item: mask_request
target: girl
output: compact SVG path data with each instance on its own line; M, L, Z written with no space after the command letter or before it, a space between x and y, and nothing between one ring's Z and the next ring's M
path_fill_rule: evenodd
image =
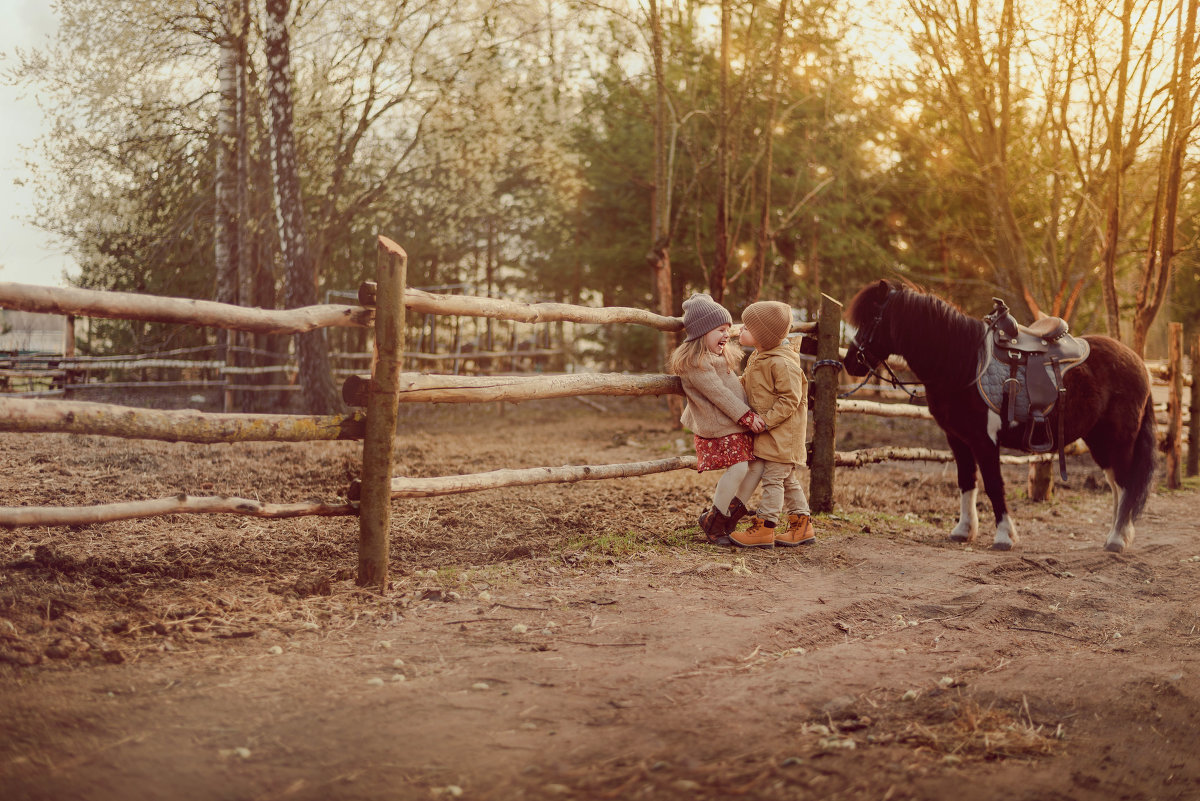
M738 356L726 347L732 320L730 313L706 294L695 294L683 302L683 322L687 338L670 356L669 371L681 378L687 401L680 422L694 433L698 472L716 469L727 469L714 490L712 507L700 514L699 524L708 542L715 544L732 544L728 535L747 512L746 502L758 483L763 464L753 458L751 438L746 429L757 432L766 429L763 420L751 410L740 381L733 368Z

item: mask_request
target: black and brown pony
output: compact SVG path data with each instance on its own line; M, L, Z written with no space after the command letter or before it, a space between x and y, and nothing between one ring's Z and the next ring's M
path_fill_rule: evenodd
M978 533L976 474L977 466L996 519L993 549L1008 550L1016 543L1016 531L1007 509L999 459L1001 447L1029 451L1026 433L1006 423L977 391L981 349L989 327L936 296L883 279L860 290L847 307L846 320L857 329L843 365L849 374L863 377L893 354L901 356L924 386L930 412L944 432L956 462L961 504L959 521L950 534L951 541L971 542ZM1133 542L1135 521L1144 508L1154 481L1156 434L1149 380L1143 361L1128 347L1107 336L1085 336L1091 355L1061 377L1065 398L1050 411L1049 430L1061 432L1060 445L1082 439L1107 478L1114 495L1113 517L1105 548L1120 553Z

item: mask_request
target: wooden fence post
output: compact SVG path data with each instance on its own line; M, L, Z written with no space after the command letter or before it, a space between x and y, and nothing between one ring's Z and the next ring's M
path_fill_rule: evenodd
M391 498L391 476L398 405L398 397L404 345L405 291L407 256L404 250L390 239L380 236L378 242L376 313L374 325L374 362L367 402L367 416L363 446L363 466L359 515L360 540L357 585L376 586L381 592L387 589Z
M814 513L827 513L833 510L833 499L836 433L836 416L838 385L841 369L839 347L842 304L822 293L818 332L818 346L813 374L814 388L813 414L814 422L813 449L810 461L810 507Z
M74 359L76 355L75 316L69 314L64 317L64 340L63 349L64 357L68 359Z
M1041 502L1052 500L1054 489L1054 458L1030 461L1028 469L1027 480L1027 493L1029 500Z
M1168 368L1169 386L1168 409L1168 424L1166 438L1167 488L1177 489L1182 486L1180 467L1181 461L1182 408L1183 388L1182 335L1182 323L1172 321L1168 326Z
M1200 333L1193 340L1191 356L1191 385L1189 405L1190 409L1189 432L1189 441L1186 464L1186 475L1190 477L1200 475L1200 375L1198 375L1197 366L1200 362Z

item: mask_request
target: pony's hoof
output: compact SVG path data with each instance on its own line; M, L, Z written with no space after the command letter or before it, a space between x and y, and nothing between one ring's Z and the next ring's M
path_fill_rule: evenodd
M1010 551L1014 545L1010 542L994 542L991 546L991 550L1002 551Z
M1125 549L1125 545L1120 542L1110 542L1105 545L1106 551L1114 553L1122 553Z
M975 537L975 533L961 533L957 531L952 531L948 537L949 541L957 543L969 543L974 541Z

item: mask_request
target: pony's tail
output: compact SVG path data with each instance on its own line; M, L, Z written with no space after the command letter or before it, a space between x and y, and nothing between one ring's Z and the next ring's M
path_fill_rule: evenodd
M1152 398L1148 395L1143 407L1140 427L1134 442L1130 460L1122 483L1123 491L1117 517L1119 526L1127 521L1132 523L1141 515L1148 500L1155 476L1156 460L1156 428Z

